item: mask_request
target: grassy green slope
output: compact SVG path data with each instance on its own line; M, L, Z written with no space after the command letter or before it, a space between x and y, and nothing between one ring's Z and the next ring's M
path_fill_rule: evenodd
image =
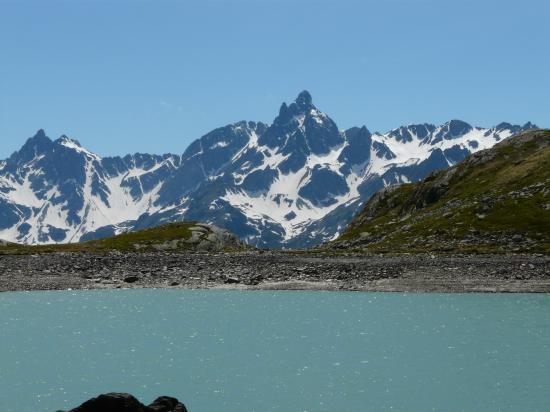
M113 237L79 243L31 246L10 243L0 246L0 254L19 254L61 252L82 252L99 253L111 251L150 251L161 250L182 252L196 250L215 251L244 249L245 245L233 235L224 231L219 231L209 226L191 222L177 222L138 231L125 233Z
M497 144L494 148L476 153L450 169L434 173L421 182L385 189L374 196L342 235L328 246L341 249L356 248L376 252L394 251L399 252L446 251L465 252L550 252L550 130L531 130Z

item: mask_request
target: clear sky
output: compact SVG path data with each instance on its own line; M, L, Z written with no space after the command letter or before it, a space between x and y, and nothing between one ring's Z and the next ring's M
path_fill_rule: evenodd
M365 124L372 130L384 131L403 124L419 122L441 123L455 117L483 127L505 121L522 124L529 120L541 126L550 127L550 0L196 0L176 1L154 0L0 0L0 158L5 158L41 127L54 139L65 133L103 156L130 152L181 153L191 141L216 127L244 119L271 122L283 101L291 101L303 88L311 92L315 104L330 115L341 129Z

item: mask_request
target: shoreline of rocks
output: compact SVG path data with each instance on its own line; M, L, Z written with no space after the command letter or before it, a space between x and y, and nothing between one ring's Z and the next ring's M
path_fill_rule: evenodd
M62 290L73 289L168 288L197 289L371 291L404 292L550 292L550 256L546 255L371 255L326 253L318 252L294 253L271 251L248 251L229 253L175 253L159 252L91 254L87 253L55 253L36 255L0 255L0 291Z

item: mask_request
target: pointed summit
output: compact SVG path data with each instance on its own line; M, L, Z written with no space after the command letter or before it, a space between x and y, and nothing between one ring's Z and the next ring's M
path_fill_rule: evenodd
M73 146L82 147L82 146L78 140L74 139L71 138L64 134L54 142L65 146Z
M42 145L46 144L51 143L51 140L46 135L44 129L39 129L35 134L35 135L29 138L28 137L27 143L30 143L31 145L42 144Z
M473 130L473 127L469 124L460 120L454 119L445 123L439 127L437 132L433 135L429 141L433 145L439 143L444 140L451 140L460 137Z
M312 106L312 97L310 93L306 90L303 90L298 96L295 101L298 106L302 108L306 108Z
M287 104L284 102L283 102L280 108L279 113L279 117L282 118L288 118L288 109L289 111Z
M83 147L78 140L69 137L65 135L63 135L53 143L63 147L64 149L68 149L78 153L83 154L87 157L93 160L97 160L97 161L101 160L101 157Z
M49 137L47 137L43 129L39 129L34 136L28 138L24 145L22 146L20 150L13 153L10 157L10 159L17 162L20 161L26 162L31 160L39 154L44 153L50 149L52 142Z
M301 168L310 154L321 155L327 154L335 147L345 142L344 138L333 121L324 113L313 105L311 94L304 89L297 97L295 101L288 105L284 102L280 107L279 114L274 120L272 124L258 140L260 145L265 145L272 149L276 148L279 152L288 158L278 166L282 173L295 172Z
M28 139L25 145L43 148L48 146L52 143L51 142L50 138L46 136L45 132L43 129L39 129L35 134L35 135L29 138Z
M285 123L291 120L295 116L301 115L305 115L310 112L311 109L315 109L315 107L312 103L312 99L311 95L308 91L304 90L297 97L294 102L289 105L283 102L280 108L278 117L275 119L275 123Z

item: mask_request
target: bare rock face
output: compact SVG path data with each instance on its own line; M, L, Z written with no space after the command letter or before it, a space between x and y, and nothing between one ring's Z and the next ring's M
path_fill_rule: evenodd
M176 399L164 396L156 399L153 403L148 406L144 405L131 395L126 393L108 393L89 400L68 412L188 412L185 406Z
M227 248L242 249L247 245L236 236L230 232L213 225L197 224L197 227L205 229L209 231L207 235L202 237L198 243L197 248L199 250L216 252L217 251L221 251Z

